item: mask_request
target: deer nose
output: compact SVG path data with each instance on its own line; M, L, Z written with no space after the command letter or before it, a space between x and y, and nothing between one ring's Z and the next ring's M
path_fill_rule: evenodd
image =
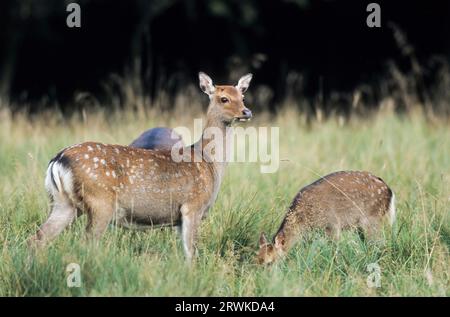
M246 109L243 110L242 113L244 117L244 118L249 119L252 117L252 113L251 110L250 110L246 108Z

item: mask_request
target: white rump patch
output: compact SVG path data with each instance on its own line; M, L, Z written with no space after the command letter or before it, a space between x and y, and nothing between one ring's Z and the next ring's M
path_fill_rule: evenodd
M73 197L73 176L71 170L65 167L58 162L52 162L47 169L47 173L45 181L45 188L55 199L59 197L62 199L64 191L69 197Z
M389 217L389 221L391 225L393 225L396 219L396 214L395 199L395 195L392 191L392 195L391 197L388 211Z

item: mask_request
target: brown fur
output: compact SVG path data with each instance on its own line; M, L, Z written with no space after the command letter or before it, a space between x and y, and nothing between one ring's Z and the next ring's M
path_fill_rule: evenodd
M126 227L141 228L157 226L180 226L186 254L189 259L193 257L196 235L200 222L216 199L226 164L225 162L208 161L202 156L201 161L177 162L172 160L171 151L163 150L149 150L118 145L109 145L93 142L88 142L72 146L59 153L49 164L46 185L53 202L53 210L48 220L30 240L34 244L43 244L57 236L61 231L73 221L77 210L88 215L88 231L95 237L99 237L113 219L118 224ZM247 89L252 75L244 76L246 81L235 86L213 86L211 79L204 74L200 74L200 86L210 97L210 103L207 114L206 128L213 127L221 129L224 136L227 127L237 119L249 119L252 113L244 106L242 93ZM192 158L208 145L222 141L204 135L197 143L184 149L184 153L190 152ZM227 102L222 102L220 98L227 98Z
M380 228L383 218L388 214L393 194L383 180L367 172L342 171L330 174L301 189L294 199L278 231L273 239L273 243L269 243L263 233L260 238L260 248L257 258L258 263L272 263L280 256L285 255L300 236L314 228L321 228L334 238L339 238L342 229L359 228L370 238L374 236Z

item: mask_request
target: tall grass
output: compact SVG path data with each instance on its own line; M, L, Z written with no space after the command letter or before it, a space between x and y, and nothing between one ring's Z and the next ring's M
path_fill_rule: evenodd
M110 227L98 246L83 239L86 220L82 217L43 252L31 257L23 242L48 215L48 202L43 183L47 162L56 152L67 145L88 140L126 144L147 128L158 125L191 127L193 118L201 113L198 106L196 111L163 112L152 110L83 113L66 119L57 113L48 113L30 117L19 113L13 116L6 108L0 111L0 296L111 296L126 295L172 296L176 295L221 296L310 296L399 296L416 295L449 296L450 277L450 128L445 122L425 120L423 114L413 111L401 118L388 110L374 115L371 119L351 118L345 124L334 116L320 122L307 120L292 107L287 107L274 117L263 113L256 113L252 126L280 126L280 170L273 174L261 174L257 163L231 163L228 169L216 203L201 226L198 258L192 268L185 264L181 245L175 231L167 228L139 232ZM277 228L291 199L300 188L321 176L337 170L368 170L381 177L392 187L397 197L398 219L393 228L384 228L385 244L362 242L356 233L347 232L339 242L331 242L321 233L298 243L285 260L269 268L259 267L253 261L260 231L273 233ZM82 283L80 288L68 288L66 282L66 265L77 262L81 268ZM370 273L366 267L376 262L381 268L381 288L370 288L366 283Z

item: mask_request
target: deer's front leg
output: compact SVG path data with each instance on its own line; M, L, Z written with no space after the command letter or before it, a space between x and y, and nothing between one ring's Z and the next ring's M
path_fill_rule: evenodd
M196 242L199 224L200 224L201 215L197 209L186 204L180 208L182 218L181 229L181 238L182 238L185 255L188 262L192 262L193 257L195 256L196 250Z

